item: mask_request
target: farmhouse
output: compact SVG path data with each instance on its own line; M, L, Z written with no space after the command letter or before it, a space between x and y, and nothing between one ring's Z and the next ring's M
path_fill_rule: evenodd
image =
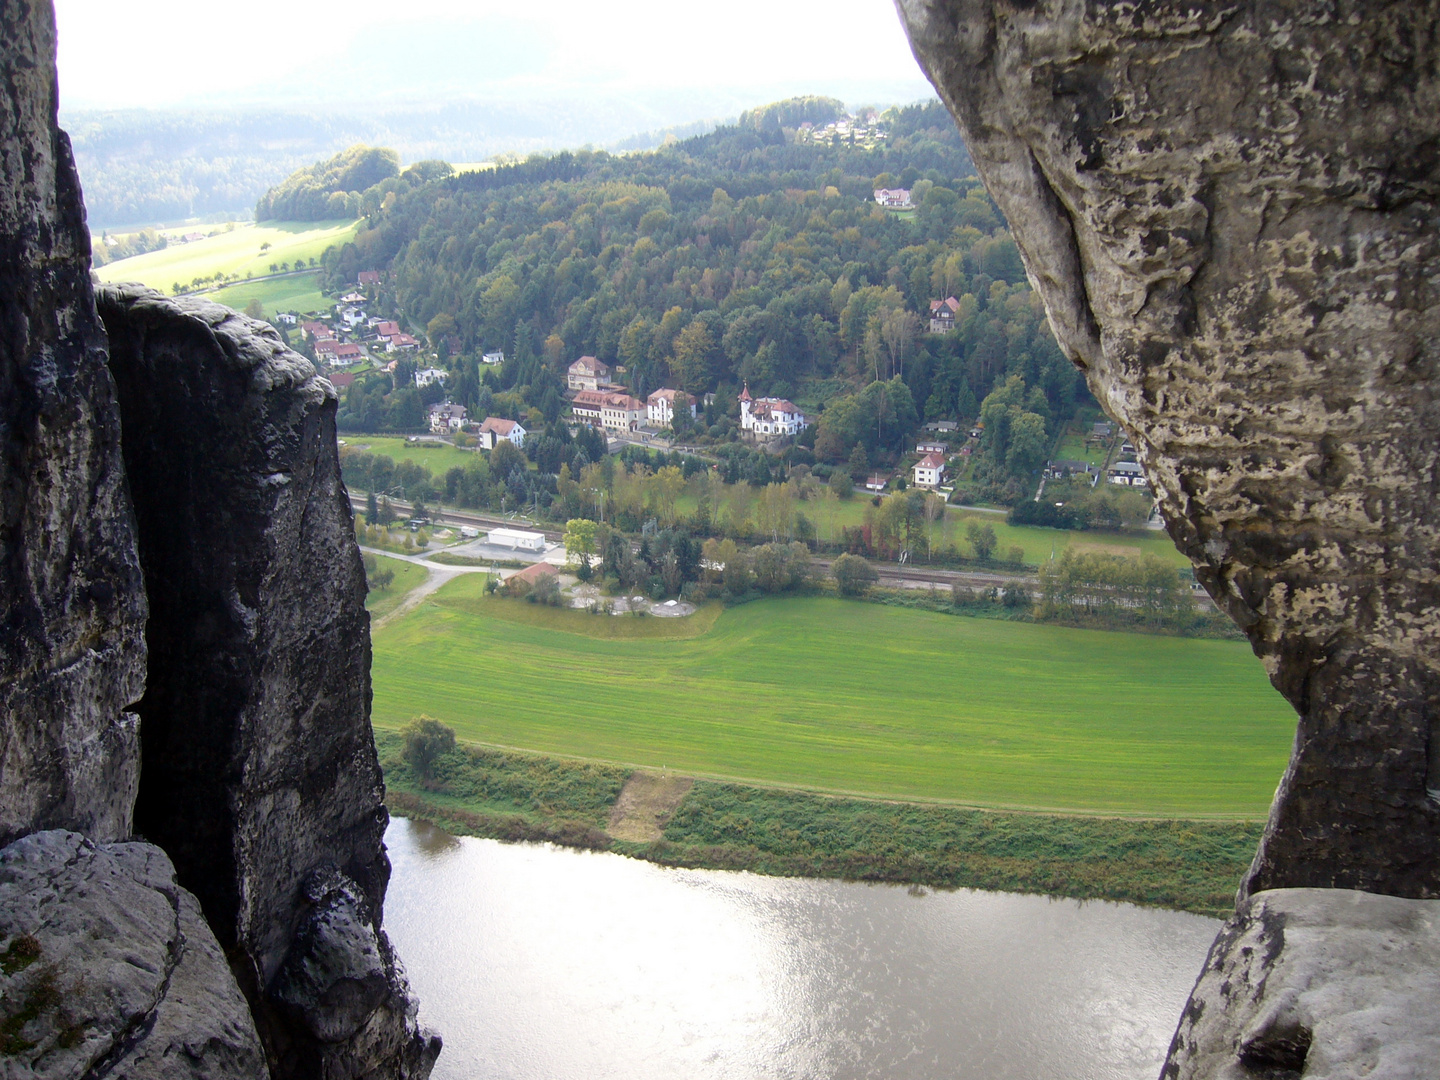
M1110 483L1144 488L1149 486L1140 464L1133 462L1117 461L1111 465L1108 471L1108 479Z
M945 457L940 453L927 453L913 468L914 484L919 487L926 487L935 488L940 486L943 481L946 467Z
M429 368L416 370L414 377L415 385L420 388L426 387L435 383L444 384L449 375L443 369Z
M573 391L587 390L596 391L602 382L608 382L610 375L610 367L592 356L582 356L568 367L568 388Z
M647 399L647 414L649 423L664 427L672 424L675 408L687 409L692 420L696 415L696 406L695 399L685 391L670 389L662 389L652 392Z
M806 418L802 411L788 400L770 397L755 399L749 394L747 381L739 398L742 430L750 432L757 436L772 436L795 435L808 426Z
M952 296L942 300L935 300L930 302L930 333L947 333L955 328L955 317L960 305L958 300Z
M467 411L464 406L443 402L431 406L429 410L429 423L432 433L441 434L447 434L460 429L463 425L466 418Z
M477 437L482 448L488 450L494 449L500 439L508 440L517 447L522 447L527 431L517 422L497 417L487 417L480 426L477 432Z

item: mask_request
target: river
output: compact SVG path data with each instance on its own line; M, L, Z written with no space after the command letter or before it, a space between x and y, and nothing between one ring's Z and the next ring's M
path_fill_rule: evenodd
M962 890L952 892L826 880L772 878L745 873L668 869L610 854L451 836L423 823L395 819L386 837L394 867L385 919L422 1003L421 1018L445 1036L435 1080L811 1080L1154 1080L1181 1008L1220 923L1210 918L1125 905Z

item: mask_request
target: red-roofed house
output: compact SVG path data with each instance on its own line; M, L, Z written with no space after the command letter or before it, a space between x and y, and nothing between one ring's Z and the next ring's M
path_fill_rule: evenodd
M672 423L675 408L687 409L692 420L696 415L696 406L695 399L684 391L672 389L663 389L652 392L647 399L647 415L649 423L667 427Z
M401 333L398 323L394 321L380 321L376 327L377 335L382 338L388 338Z
M744 387L739 398L741 409L741 426L743 431L749 431L758 436L794 435L803 430L808 424L805 416L800 409L788 400L770 397L755 399L748 393L748 382Z
M592 356L582 356L570 365L568 371L568 388L575 391L585 390L596 391L601 382L608 381L610 374L610 367Z
M380 273L377 271L361 271L358 276L358 283L362 288L371 285L378 285L380 281Z
M316 321L305 321L301 325L302 332L307 339L314 340L333 337L333 332L327 324Z
M401 332L388 337L387 352L392 352L414 350L418 348L419 342L412 336Z
M919 460L913 468L914 484L918 487L926 487L935 488L940 486L943 481L946 467L945 457L939 453L929 453Z
M341 343L333 350L331 362L337 365L343 365L356 363L365 358L365 352L359 345L352 343Z
M314 342L313 348L317 359L323 359L328 362L332 360L337 350L340 346L339 342L332 338L322 338Z
M537 562L507 578L505 582L505 590L512 595L522 595L544 580L553 578L558 580L559 572L555 566L547 562Z
M488 450L494 449L500 439L506 439L518 448L523 446L526 430L517 422L501 418L487 417L480 426L477 432L477 437L482 448Z
M593 425L618 430L635 431L646 418L647 408L645 404L626 394L613 392L592 390L580 390L572 402L572 413L576 419L587 421Z
M930 301L930 333L946 333L955 328L955 317L960 305L958 300L952 296L942 300Z
M328 374L328 378L338 391L343 391L349 388L356 381L356 377L353 373L339 372Z

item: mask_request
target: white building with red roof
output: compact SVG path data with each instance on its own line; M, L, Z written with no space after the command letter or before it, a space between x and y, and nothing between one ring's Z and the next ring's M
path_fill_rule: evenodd
M576 419L588 422L593 425L614 430L634 431L647 419L647 404L624 393L594 390L580 390L572 401L572 413Z
M682 410L688 409L689 416L693 419L696 415L696 403L694 398L683 390L669 389L659 389L648 395L646 405L648 423L664 427L671 425L677 405Z
M593 356L582 356L568 367L568 388L573 391L589 390L596 391L602 383L608 382L610 375L610 367Z
M808 422L804 414L797 406L785 399L770 397L754 398L749 394L747 381L739 398L741 413L741 429L757 436L793 436L808 427Z
M943 482L946 468L946 459L942 453L931 452L922 457L913 467L914 484L918 487L938 488Z
M518 422L496 417L487 417L478 428L477 437L482 448L488 450L493 449L501 439L509 441L518 448L522 447L527 432Z

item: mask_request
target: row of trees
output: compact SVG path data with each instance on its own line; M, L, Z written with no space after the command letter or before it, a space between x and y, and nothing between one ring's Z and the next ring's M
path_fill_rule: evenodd
M1059 558L1043 564L1040 570L1040 615L1044 618L1062 618L1103 625L1140 623L1155 628L1188 620L1194 615L1195 605L1188 576L1181 573L1178 568L1147 552L1137 558L1066 549Z

